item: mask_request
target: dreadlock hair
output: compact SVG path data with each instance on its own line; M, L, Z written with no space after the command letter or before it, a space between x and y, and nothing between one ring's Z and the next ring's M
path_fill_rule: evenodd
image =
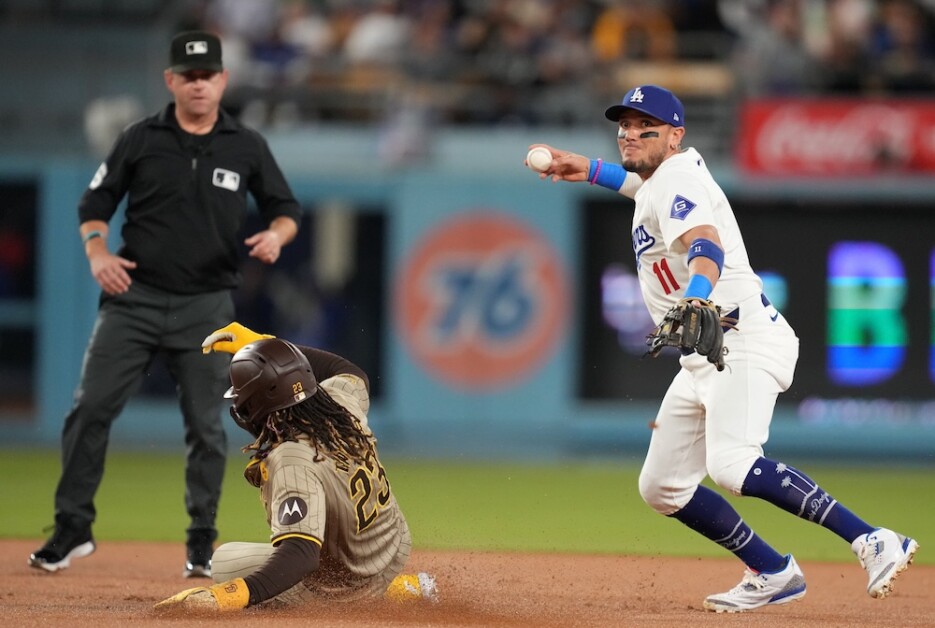
M365 434L359 420L345 408L334 400L325 390L319 387L314 395L296 405L271 413L262 427L258 438L251 444L241 449L245 454L253 450L255 459L264 459L276 445L288 441L297 442L300 436L307 436L315 446L315 462L344 452L352 458L364 462L377 455L374 448L375 440L372 435Z

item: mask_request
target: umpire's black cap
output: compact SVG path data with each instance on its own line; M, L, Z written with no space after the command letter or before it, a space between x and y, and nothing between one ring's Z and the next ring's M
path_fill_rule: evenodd
M205 70L220 73L223 69L221 44L220 39L214 34L203 31L187 31L178 34L173 38L170 49L170 70L175 73L183 73L196 70Z

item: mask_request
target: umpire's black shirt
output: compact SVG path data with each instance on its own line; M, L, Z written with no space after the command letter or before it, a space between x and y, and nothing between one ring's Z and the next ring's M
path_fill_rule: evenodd
M126 127L79 202L79 221L110 220L124 195L128 195L125 223L122 228L123 246L117 254L138 264L135 269L128 271L133 280L177 294L194 294L236 287L239 282L239 248L247 213L247 191L252 194L263 218L268 222L279 216L289 216L298 224L302 213L264 138L222 110L211 134L200 136L185 133L176 122L173 103L161 112Z

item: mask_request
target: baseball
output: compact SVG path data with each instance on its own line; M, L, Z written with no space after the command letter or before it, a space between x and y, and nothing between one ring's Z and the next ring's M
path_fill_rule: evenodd
M552 156L550 151L543 147L533 147L527 154L526 161L530 169L537 172L545 172L551 164L552 160Z

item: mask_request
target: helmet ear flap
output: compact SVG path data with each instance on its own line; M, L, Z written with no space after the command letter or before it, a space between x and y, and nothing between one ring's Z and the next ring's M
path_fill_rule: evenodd
M231 405L229 409L231 417L238 426L257 438L259 437L262 431L262 426L253 421L248 418L249 414L248 410L244 408L244 414L241 414L236 405Z

